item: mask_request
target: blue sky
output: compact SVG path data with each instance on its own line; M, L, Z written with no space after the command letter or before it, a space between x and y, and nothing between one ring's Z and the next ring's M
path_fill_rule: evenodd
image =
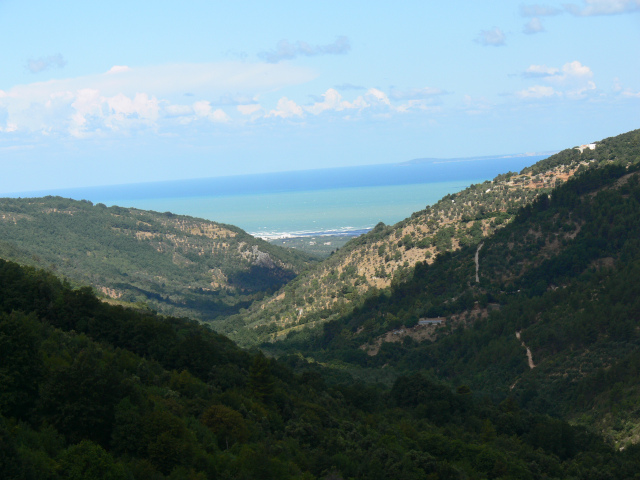
M640 0L586 0L538 4L507 1L273 1L150 1L0 1L0 37L4 48L0 61L0 193L340 166L399 162L421 157L455 157L550 151L597 140L640 127Z

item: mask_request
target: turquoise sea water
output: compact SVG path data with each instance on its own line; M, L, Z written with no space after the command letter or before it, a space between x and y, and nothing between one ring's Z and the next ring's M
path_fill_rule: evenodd
M257 174L81 188L42 192L27 192L19 195L28 197L54 195L100 203L193 216L235 225L256 236L272 238L313 234L357 234L372 228L378 223L394 224L434 203L447 194L457 192L472 184L479 183L509 171L518 171L549 155L514 155L497 157L481 157L457 159L419 159L399 164L371 165L313 170Z
M119 205L163 212L168 211L178 214L184 214L238 226L251 234L265 238L273 238L285 236L295 236L312 233L341 232L345 233L369 229L381 221L387 224L393 224L434 203L447 194L459 191L473 183L479 183L485 179L475 180L371 187L356 187L296 192L284 192L222 196L212 196L136 199L106 199L100 200L108 205Z

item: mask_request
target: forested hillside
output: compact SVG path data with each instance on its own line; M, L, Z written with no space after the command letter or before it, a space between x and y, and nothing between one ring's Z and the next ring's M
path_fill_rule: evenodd
M339 378L295 355L277 361L238 349L232 342L197 323L109 305L96 298L89 288L73 289L49 273L0 260L0 478L8 480L118 479L330 479L351 478L374 479L481 479L485 478L554 479L633 478L640 469L640 453L635 445L618 452L595 434L544 414L532 413L510 397L498 403L457 383L454 388L421 374L399 377L391 388L356 383L345 375Z
M249 235L237 227L184 216L103 205L54 197L0 200L0 256L23 264L47 268L79 285L92 285L99 294L112 301L147 306L164 313L208 320L235 313L268 293L276 290L315 260L305 254L277 247Z
M636 162L640 156L640 130L596 142L595 149L567 149L517 173L508 172L482 184L472 186L456 194L447 196L434 205L393 226L379 225L367 234L353 240L328 259L286 285L275 295L251 307L248 311L224 321L218 328L240 343L248 346L264 340L277 341L292 333L317 327L325 322L345 316L368 296L402 283L411 277L416 264L431 264L437 256L463 248L475 246L511 221L519 208L529 204L540 194L547 194L576 174L611 163L626 165Z
M590 169L520 210L511 223L477 245L441 255L433 264L419 263L408 281L396 285L389 291L373 295L358 309L315 330L291 335L275 347L284 351L301 349L322 362L346 363L369 370L394 369L396 373L430 372L443 380L465 383L473 389L501 398L511 395L530 410L559 414L575 422L597 428L620 446L640 440L640 322L640 282L640 156L631 156L599 168Z

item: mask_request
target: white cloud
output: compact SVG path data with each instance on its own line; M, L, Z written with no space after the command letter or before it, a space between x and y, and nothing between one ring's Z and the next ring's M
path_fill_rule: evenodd
M120 65L114 66L106 73L18 85L0 92L0 108L5 119L3 123L12 125L12 131L39 132L45 134L57 133L77 137L106 134L111 131L125 133L133 129L148 128L155 129L176 118L184 125L202 117L216 123L230 122L232 118L221 108L215 108L206 100L197 105L183 105L185 92L200 98L219 98L221 103L232 105L252 103L259 95L291 85L307 82L316 76L311 71L284 64L279 65L226 62L215 64L192 64L166 65L136 68Z
M286 96L279 99L277 104L276 109L270 111L267 117L279 117L283 118L298 117L304 117L304 112L302 107L298 105L292 100L289 100Z
M535 85L527 89L516 92L516 96L523 98L531 98L536 99L549 97L561 95L552 88L554 87Z
M539 18L538 17L534 17L524 26L523 31L526 34L532 34L539 33L544 31L544 28Z
M89 128L89 122L91 118L104 118L103 107L105 101L104 97L101 97L99 91L94 89L87 88L78 91L71 106L75 111L71 116L69 128L69 132L72 136L80 138L87 136Z
M193 109L196 116L201 117L207 117L212 113L212 109L211 105L209 101L198 101L193 104Z
M339 36L333 43L326 45L311 45L303 41L298 41L295 43L291 43L287 40L281 40L277 45L275 50L259 52L258 57L269 63L277 63L283 60L289 60L295 58L300 55L304 56L333 55L345 54L351 49L349 39L345 36Z
M311 106L304 109L309 112L316 115L328 110L335 111L340 111L346 109L353 108L353 106L348 102L342 100L342 96L334 88L330 88L322 95L324 100L321 102L316 102Z
M223 110L219 109L213 109L209 101L198 101L193 104L193 110L196 116L200 118L204 118L217 123L226 123L231 119Z
M127 129L132 126L138 124L153 125L158 120L159 114L159 101L154 97L150 97L145 93L138 93L132 98L128 97L122 94L119 94L107 99L106 102L109 108L106 120L105 125L114 130L118 130L122 128Z
M8 133L15 132L17 129L17 125L9 122L6 127L0 127L0 132Z
M584 5L580 6L573 4L564 5L566 10L573 15L580 16L588 16L609 15L629 13L640 11L640 0L584 0Z
M555 75L559 72L559 68L548 67L545 65L530 65L525 71L522 75L526 78L546 77Z
M209 119L214 122L219 123L227 123L230 121L230 117L221 109L216 109L216 110L212 112L213 113L209 115Z
M583 65L578 61L574 61L566 64L562 66L563 75L563 80L570 77L592 77L593 73L589 67Z
M12 131L79 138L125 136L142 132L164 135L176 128L188 128L197 124L201 128L207 123L243 123L260 119L299 119L331 112L345 119L353 119L354 112L360 118L381 118L401 113L435 110L434 99L447 92L433 87L393 89L389 92L370 87L360 94L355 93L346 98L335 88L328 88L314 103L304 106L281 94L274 98L272 94L285 86L307 82L315 77L309 70L296 68L286 64L253 64L223 63L200 65L188 64L137 68L118 64L100 74L19 85L0 91L0 127L3 134ZM273 98L274 104L265 104L265 98ZM356 90L354 86L346 86L346 90ZM187 93L193 99L185 101Z
M584 98L590 92L596 90L596 84L590 79L594 76L592 70L578 61L573 61L564 64L561 68L549 67L545 65L531 65L523 72L522 76L526 78L538 78L554 87L537 85L520 91L515 94L521 98L542 98L556 95L565 96L571 99L577 99Z
M616 93L624 97L631 98L640 98L640 92L635 92L628 88L624 88L619 78L615 77L613 81L613 85L612 89L614 93Z
M303 109L307 112L316 115L326 111L333 111L338 112L348 110L355 110L362 111L366 109L372 109L390 111L395 110L388 96L380 90L375 88L368 89L366 93L357 97L351 102L343 99L342 96L336 89L330 88L322 95L323 100Z
M364 97L373 103L380 105L390 106L391 102L385 93L375 88L370 88Z
M330 88L321 96L323 100L315 102L311 105L303 107L283 96L278 102L276 109L270 111L265 117L279 117L283 118L302 117L307 113L313 115L318 115L324 112L333 112L356 111L361 112L369 109L373 115L388 114L395 112L402 113L412 109L425 109L426 105L424 100L411 100L407 103L397 107L393 105L387 94L376 88L369 88L365 94L358 96L352 101L346 101L337 90Z
M542 78L546 81L560 84L575 81L582 81L585 79L593 77L593 73L589 67L581 64L578 60L564 64L560 69L553 67L549 67L545 65L532 65L528 67L522 75L526 78Z
M66 65L66 61L61 54L58 54L46 57L41 57L37 59L29 59L26 66L28 70L32 73L37 73L53 68L62 68Z
M499 27L494 27L490 30L484 30L479 33L475 40L478 43L485 46L504 46L506 43L506 38L504 33Z

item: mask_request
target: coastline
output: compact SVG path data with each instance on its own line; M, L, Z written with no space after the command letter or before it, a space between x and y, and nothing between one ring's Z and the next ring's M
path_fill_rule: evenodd
M324 231L303 231L281 232L246 232L255 237L268 241L284 239L306 238L321 237L357 237L368 232L374 228L372 227L356 228L348 227L344 228Z

